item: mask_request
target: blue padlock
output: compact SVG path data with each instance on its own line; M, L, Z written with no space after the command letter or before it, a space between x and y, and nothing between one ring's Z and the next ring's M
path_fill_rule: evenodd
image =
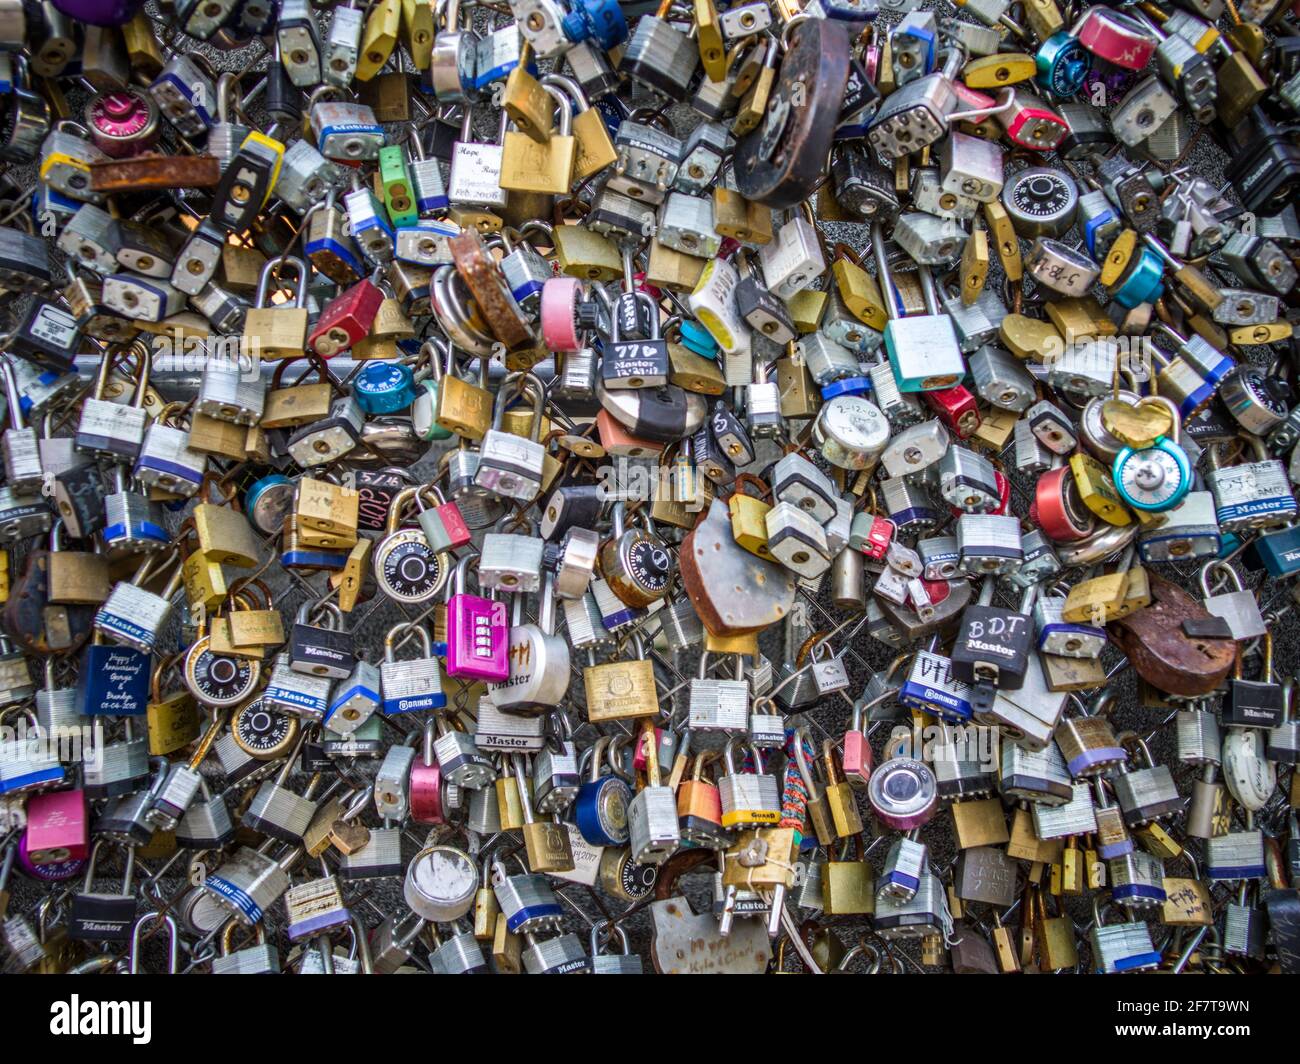
M680 343L689 350L705 358L716 359L718 350L718 345L716 341L699 323L692 319L685 319L680 323L679 330Z
M623 43L629 36L627 22L617 0L573 0L572 9L563 19L561 25L566 36L576 44L593 37L599 47L607 51Z
M384 361L370 361L353 380L353 393L359 406L368 414L374 415L395 413L409 408L415 397L413 373L410 367L404 364Z
M601 775L601 766L608 744L608 739L601 738L588 752L591 764L589 777L581 786L574 802L575 819L580 833L587 842L596 846L621 846L627 843L629 836L627 808L632 799L632 790L624 779L614 773Z
M92 643L84 648L80 662L76 692L79 711L85 716L142 716L146 714L150 691L151 669L151 656L130 647Z
M1082 90L1091 66L1091 55L1075 37L1063 31L1054 34L1045 41L1035 55L1036 70L1035 83L1050 96L1059 99L1075 96Z

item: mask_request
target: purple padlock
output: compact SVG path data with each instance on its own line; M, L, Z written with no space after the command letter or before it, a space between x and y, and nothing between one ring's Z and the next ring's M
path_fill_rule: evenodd
M96 26L118 26L128 22L143 5L143 0L53 0L55 8L70 18Z
M449 588L446 613L447 651L447 675L491 682L502 682L509 677L508 648L509 624L505 603L464 592L465 576L476 556L467 556L459 561Z
M42 864L37 864L32 861L28 852L26 828L19 839L16 849L16 865L21 872L34 879L44 882L61 882L80 876L85 871L86 859L80 858Z

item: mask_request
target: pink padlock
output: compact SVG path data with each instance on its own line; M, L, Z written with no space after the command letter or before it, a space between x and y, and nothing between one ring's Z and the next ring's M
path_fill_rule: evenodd
M447 652L447 675L491 682L502 682L509 677L508 647L509 621L505 603L480 596L464 593L465 579L470 563L477 560L477 556L467 555L458 562L453 579L449 585L446 614Z
M872 769L872 750L868 739L863 730L863 709L860 702L854 706L850 728L844 733L843 746L842 766L845 778L851 787L858 790L866 790Z
M434 720L430 719L425 724L422 756L416 758L411 767L408 789L408 808L413 821L422 824L437 825L445 823L441 787L442 783L441 770L433 751L436 729Z
M79 790L63 790L34 795L27 802L27 824L25 835L27 854L33 864L44 865L83 859L88 855L88 826L84 791Z
M577 320L577 310L583 287L582 282L575 278L567 277L545 279L542 289L540 304L540 315L543 339L546 346L557 352L571 352L580 350L582 346Z
M963 112L972 111L983 111L992 108L996 103L995 97L972 88L959 81L950 82L953 93L961 104L959 111ZM988 115L977 115L963 120L975 125L979 125L987 119Z
M646 770L646 757L644 744L639 741L634 744L633 751L633 768L638 772ZM662 728L655 727L655 734L656 748L660 755L665 753L663 745L664 732Z

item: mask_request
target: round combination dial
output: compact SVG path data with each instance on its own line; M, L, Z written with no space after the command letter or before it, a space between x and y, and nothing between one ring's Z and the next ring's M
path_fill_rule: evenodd
M1068 231L1073 222L1078 202L1078 188L1067 175L1049 168L1033 167L1012 175L1004 186L1002 196L1004 206L1018 234L1030 239L1046 236L1058 237Z

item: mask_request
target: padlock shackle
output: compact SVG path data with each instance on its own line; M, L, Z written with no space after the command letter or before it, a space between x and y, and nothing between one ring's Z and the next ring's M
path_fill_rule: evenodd
M179 961L179 938L176 920L170 912L148 912L140 916L133 924L130 946L129 961L129 974L139 974L141 970L141 930L145 925L160 922L167 928L169 945L168 954L168 974L174 974L178 971Z

